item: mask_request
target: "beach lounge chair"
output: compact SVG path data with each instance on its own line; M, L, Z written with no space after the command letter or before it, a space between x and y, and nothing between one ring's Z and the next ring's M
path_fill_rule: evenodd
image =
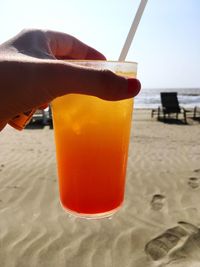
M45 110L41 109L43 110L37 109L33 115L32 120L31 118L30 124L33 123L41 122L43 126L44 124L44 127L47 123L47 118Z
M183 116L185 124L187 123L187 115L186 115L189 110L187 110L179 105L178 97L177 96L177 92L162 92L160 93L161 101L161 107L158 107L158 109L153 109L151 115L153 118L154 114L157 114L157 118L160 119L161 117L162 116L165 121L166 119L166 115L169 119L173 113L174 115L175 113L177 121L178 119L179 114L183 114Z
M200 118L200 108L196 106L194 108L193 119Z

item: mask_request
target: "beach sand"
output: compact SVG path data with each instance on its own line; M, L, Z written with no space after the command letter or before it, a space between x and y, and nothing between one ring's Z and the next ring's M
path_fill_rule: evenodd
M135 110L128 162L125 202L121 210L110 219L94 220L86 220L68 216L61 207L59 200L53 131L47 127L40 129L27 129L19 132L7 126L0 134L0 267L125 267L168 266L200 266L200 146L200 123L191 121L188 125L160 122L150 117L150 110Z

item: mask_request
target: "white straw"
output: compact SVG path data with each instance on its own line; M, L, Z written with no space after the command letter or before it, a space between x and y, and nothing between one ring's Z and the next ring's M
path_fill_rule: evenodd
M148 0L141 0L140 4L137 11L134 19L128 34L122 50L120 56L118 60L121 61L125 61L127 55L133 39L135 34L141 18L146 5Z

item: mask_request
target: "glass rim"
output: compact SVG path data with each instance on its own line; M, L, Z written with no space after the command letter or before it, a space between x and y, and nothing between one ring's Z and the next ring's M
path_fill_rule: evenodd
M62 59L63 61L68 62L81 62L79 63L83 62L98 63L109 63L113 64L111 63L116 64L133 64L138 65L138 63L134 61L125 61L109 60L101 60L97 59L99 60L91 59Z
M67 60L67 59L63 61L69 64L76 65L82 67L92 68L95 69L99 70L103 70L107 69L115 72L119 72L123 71L128 72L137 72L138 64L137 62L129 61L123 61L105 60L94 60L88 59L90 60L84 59L79 60L75 59L71 59Z

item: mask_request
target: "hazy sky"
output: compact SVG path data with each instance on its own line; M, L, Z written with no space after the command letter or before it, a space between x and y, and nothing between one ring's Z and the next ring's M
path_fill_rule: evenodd
M200 0L148 0L148 2L127 58L129 60L138 62L138 76L141 81L144 88L175 87L200 87ZM1 0L0 4L1 10L0 23L1 27L0 34L0 43L4 42L24 28L47 28L68 33L78 38L102 52L108 59L117 60L139 4L141 0L31 0Z

